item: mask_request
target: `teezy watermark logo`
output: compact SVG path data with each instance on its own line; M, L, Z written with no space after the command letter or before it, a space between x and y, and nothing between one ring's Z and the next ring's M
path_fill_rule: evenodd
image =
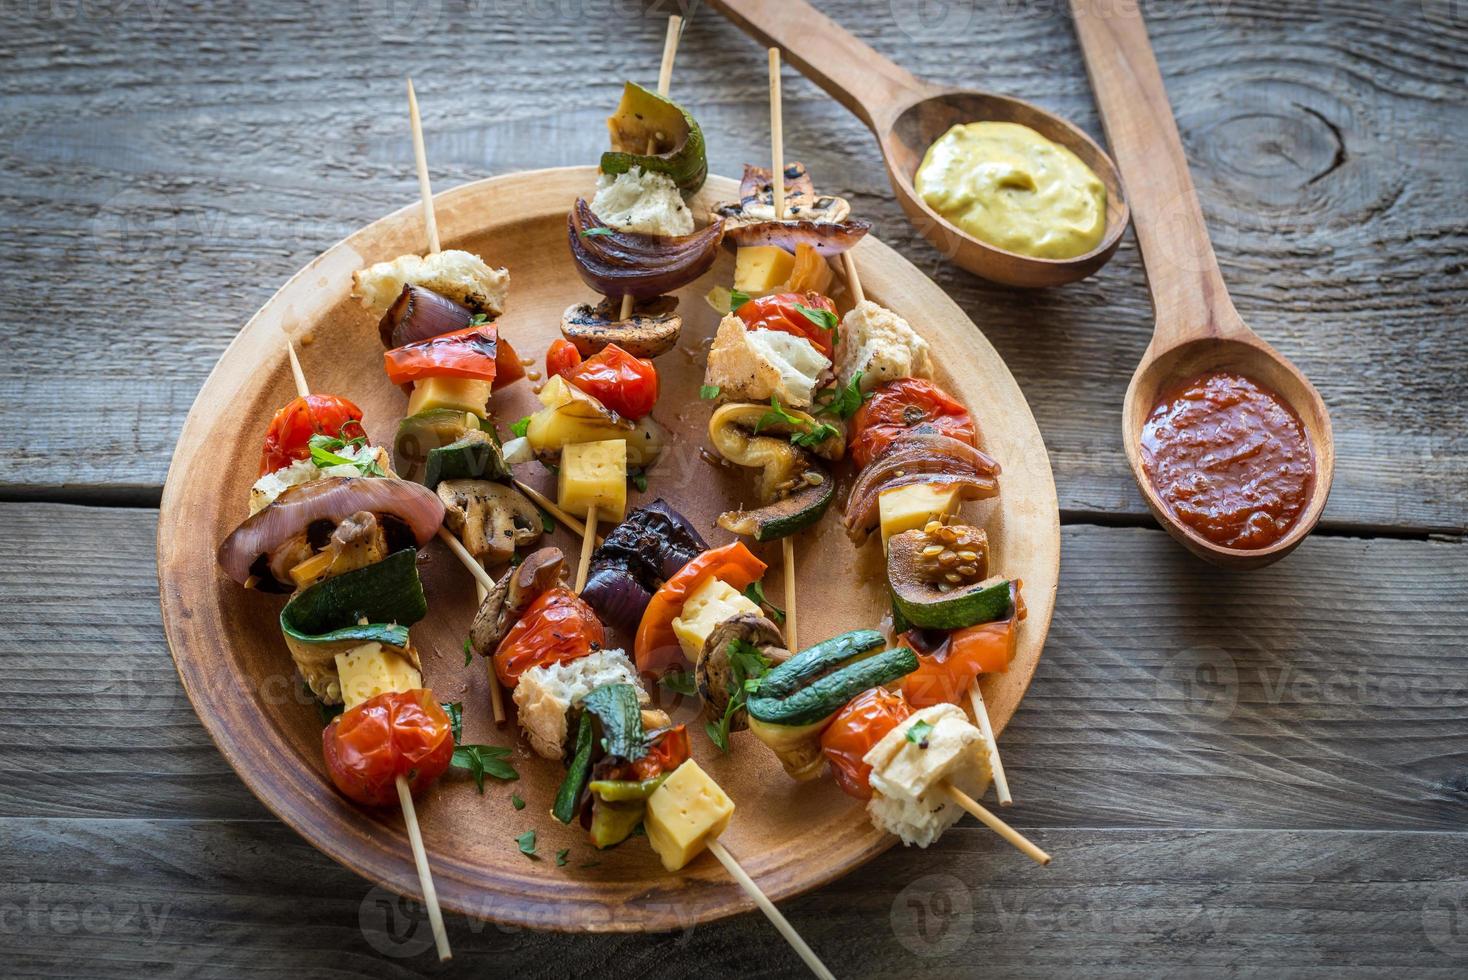
M1170 658L1159 673L1156 681L1155 696L1160 703L1182 701L1185 714L1196 718L1222 720L1231 717L1237 707L1239 692L1238 671L1233 657L1220 648L1208 646L1186 648Z
M1468 960L1468 882L1440 887L1425 901L1422 912L1422 926L1427 939L1439 950L1451 957Z
M419 903L377 886L369 891L359 907L359 927L368 945L379 953L391 958L408 958L424 953L433 946L434 940L425 908Z

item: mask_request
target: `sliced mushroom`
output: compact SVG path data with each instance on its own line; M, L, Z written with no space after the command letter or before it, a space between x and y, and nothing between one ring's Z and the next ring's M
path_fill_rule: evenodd
M518 546L530 544L540 537L543 527L540 513L536 506L511 486L484 480L447 480L439 484L437 492L445 507L445 524L459 537L470 554L491 563L507 560Z
M803 162L791 162L784 167L784 219L837 223L845 221L852 209L845 199L830 195L817 195L811 178ZM772 170L746 164L740 187L740 201L715 206L712 215L726 218L726 232L740 226L777 220L773 199Z
M333 531L324 549L307 560L311 562L310 570L300 570L292 576L298 589L374 563L387 557L389 550L386 531L376 516L368 511L360 511L346 517ZM303 577L301 571L308 572Z
M783 636L775 624L761 614L744 613L719 623L709 635L695 665L695 675L698 687L711 717L721 718L727 709L734 685L734 678L729 655L729 646L737 640L752 645L773 663L784 662L791 654L785 649ZM743 730L747 725L747 714L741 709L731 717L730 730Z
M635 304L632 315L624 320L620 318L620 300L606 299L594 306L586 303L575 304L567 308L562 316L561 331L564 337L574 344L583 357L590 357L612 343L638 357L652 358L667 352L676 344L681 332L682 318L675 311L678 300L672 296L660 296L653 299Z
M469 639L471 650L482 656L491 656L505 635L528 606L539 596L560 583L564 567L564 555L557 547L545 547L529 554L520 565L509 570L495 585L481 604L471 627Z

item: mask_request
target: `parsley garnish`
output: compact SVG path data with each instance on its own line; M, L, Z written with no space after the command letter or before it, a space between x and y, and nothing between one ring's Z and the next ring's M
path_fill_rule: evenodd
M583 229L580 233L580 237L591 237L612 235L616 233L616 229L604 226Z
M796 302L795 307L807 320L824 330L832 331L832 346L839 344L838 318L831 312L820 308L813 309Z
M790 438L792 444L808 448L813 448L830 438L839 434L839 430L834 426L826 423L820 423L814 428L807 432L799 433L793 433Z
M749 694L757 690L761 679L771 666L770 660L754 645L742 639L733 639L728 646L727 654L732 675L729 690L729 701L722 717L717 724L707 722L706 731L711 741L725 754L729 751L728 741L730 725L735 714L743 708Z
M511 424L510 428L512 433L516 437L526 437L531 420L531 416L526 415Z
M663 675L659 681L660 686L680 695L691 696L698 694L693 672L675 669Z
M556 853L556 867L563 867L567 864L570 848L564 848L558 850Z
M729 301L731 313L737 311L741 306L750 301L750 295L738 289L731 289L730 294Z
M770 425L785 424L799 427L805 425L801 419L784 410L777 395L772 395L770 401L771 409L763 414L756 422L753 432L757 435L762 428Z
M848 420L858 411L865 399L860 390L860 382L863 372L857 370L850 382L845 385L830 388L822 393L823 397L817 403L816 414L833 416Z
M905 734L907 741L917 745L922 749L926 749L928 745L927 740L934 727L931 723L923 720L917 720L907 730Z
M769 601L765 595L761 581L755 581L746 587L743 594L758 605L767 610L776 625L783 625L786 617L784 611Z
M463 642L464 665L469 666L472 661L472 651L470 643L470 639L466 637Z
M704 384L699 388L699 397L704 400L712 400L719 397L721 390L720 386Z
M757 435L765 426L784 425L789 426L797 430L790 434L790 442L797 446L813 448L841 431L826 422L813 425L804 419L785 410L780 403L778 396L771 395L771 409L763 414L756 422L752 433Z
M308 444L312 462L317 466L323 468L340 465L354 466L363 476L386 477L385 472L378 466L375 454L365 454L356 459L346 457L338 454L348 448L359 451L367 446L366 435L349 440L331 437L324 434L316 434L309 439Z
M536 855L536 831L532 829L527 831L515 838L519 849L521 853L532 858Z
M450 720L453 741L457 746L462 736L462 703L457 701L452 703L445 703L441 705Z
M646 474L642 470L638 469L630 472L629 477L634 487L640 492L647 492L649 484Z
M541 510L539 512L541 517L543 530L544 533L549 534L553 533L555 529L555 524L553 518L548 512Z
M487 775L500 780L513 781L519 778L518 772L506 759L511 750L505 747L485 745L457 745L453 752L451 760L451 767L468 770L473 776L480 795L484 794L484 777Z
M511 802L515 810L523 810L526 805L525 801L517 794L513 794L511 798Z
M477 313L472 315L468 323L468 326L478 326L489 322L489 317L483 313Z

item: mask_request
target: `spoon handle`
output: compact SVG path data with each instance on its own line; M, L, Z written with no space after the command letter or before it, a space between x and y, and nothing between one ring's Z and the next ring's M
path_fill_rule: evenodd
M881 138L898 112L935 91L901 67L888 60L803 0L709 0L710 5L763 45L780 47L794 66L864 122Z
M1156 321L1153 349L1158 353L1188 339L1206 336L1238 336L1247 332L1229 300L1209 237L1172 111L1138 5L1110 0L1071 0L1071 10L1104 128L1129 198L1133 225L1145 267Z

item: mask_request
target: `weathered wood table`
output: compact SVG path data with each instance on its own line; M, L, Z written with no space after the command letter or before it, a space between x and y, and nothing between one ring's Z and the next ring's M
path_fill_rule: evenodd
M1151 327L1140 267L1131 241L1097 278L1057 291L1016 293L949 267L901 219L866 131L807 82L786 74L785 143L959 302L999 348L1025 390L1050 447L1065 527L1060 603L1042 667L1004 742L1019 826L1058 858L1042 871L968 823L926 853L894 849L855 875L786 905L790 917L840 975L1468 975L1468 439L1465 251L1468 247L1468 9L1462 1L1198 2L1148 3L1149 24L1226 276L1243 316L1313 378L1332 410L1340 455L1335 490L1320 530L1281 565L1248 575L1224 575L1185 555L1147 516L1120 449L1119 403ZM180 690L160 627L153 562L156 507L178 427L209 369L240 325L294 270L347 232L416 199L400 78L416 77L438 188L496 173L595 160L621 79L651 77L671 4L620 0L363 0L353 3L24 0L0 4L0 318L5 326L0 374L0 972L8 976L485 975L788 975L800 966L757 915L669 935L579 938L514 931L452 917L453 967L433 962L426 926L274 821L219 757ZM837 20L921 76L1012 92L1100 130L1063 3L1040 0L823 3ZM767 131L763 59L754 44L710 11L698 10L681 44L675 86L707 130L712 170L735 175Z

